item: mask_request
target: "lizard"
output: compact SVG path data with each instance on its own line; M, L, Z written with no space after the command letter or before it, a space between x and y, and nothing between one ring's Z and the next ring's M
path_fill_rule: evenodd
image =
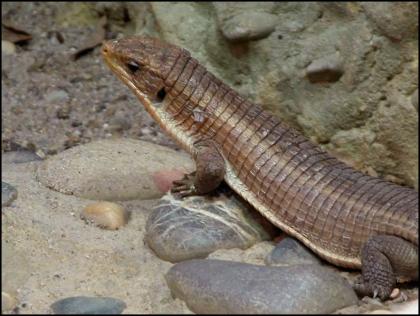
M107 65L134 93L150 115L159 123L160 127L195 159L196 171L173 183L172 191L182 197L207 194L215 190L223 180L236 192L272 223L288 234L296 238L325 260L337 266L361 270L361 275L353 286L358 294L388 299L397 282L404 282L418 279L418 194L416 190L365 174L354 169L330 154L296 130L258 105L248 101L201 65L186 49L151 37L141 36L131 36L120 39L105 41L102 47L102 55Z

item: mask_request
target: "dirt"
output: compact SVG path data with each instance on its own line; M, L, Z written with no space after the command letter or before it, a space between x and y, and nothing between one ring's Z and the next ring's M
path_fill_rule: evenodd
M103 62L98 46L75 61L72 56L96 34L96 25L101 15L109 16L106 27L106 39L120 37L131 33L124 28L124 22L114 23L108 11L92 11L92 21L88 23L72 24L61 22L64 10L63 3L2 3L2 19L31 34L33 39L16 45L16 52L10 55L2 54L2 152L23 148L35 151L42 156L51 155L71 147L94 140L112 137L129 137L145 140L175 148L178 148L159 128L128 89L111 72ZM127 28L130 22L126 22Z

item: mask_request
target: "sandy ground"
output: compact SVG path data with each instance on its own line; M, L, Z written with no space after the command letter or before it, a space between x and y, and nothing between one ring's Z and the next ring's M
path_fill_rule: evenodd
M157 258L144 243L145 223L150 209L156 200L120 202L132 214L128 225L117 231L108 231L87 224L79 218L80 211L92 201L66 195L47 189L36 181L34 171L39 162L33 162L25 164L2 165L2 179L16 187L18 191L18 199L13 202L12 206L2 209L2 290L16 294L19 301L18 313L48 313L50 304L59 299L77 295L96 296L109 296L123 300L128 306L123 313L188 313L188 310L181 301L172 299L163 276L172 265Z

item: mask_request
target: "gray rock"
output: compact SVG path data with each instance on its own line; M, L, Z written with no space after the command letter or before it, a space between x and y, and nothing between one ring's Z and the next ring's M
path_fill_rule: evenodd
M179 200L167 194L153 210L148 219L146 226L146 241L149 246L161 259L173 262L177 262L194 258L204 258L210 253L218 249L240 248L245 249L262 240L270 239L270 235L258 221L264 221L252 208L234 195L230 196L223 194L216 196L199 196L186 198Z
M258 40L267 37L274 31L278 18L277 16L269 13L251 11L249 12L243 12L242 14L234 16L220 23L220 28L225 38L232 42L247 41Z
M74 147L49 158L42 162L37 171L38 180L47 187L63 193L90 199L112 201L138 199L149 199L161 197L170 187L173 180L182 178L183 173L191 172L194 168L193 163L188 155L165 147L143 141L127 139L108 139Z
M126 308L126 304L122 301L118 299L107 297L91 297L80 296L76 297L72 297L59 300L52 304L51 307L55 315L56 314L120 314Z
M42 158L32 151L26 150L17 150L19 151L6 152L2 154L2 163L14 163L18 164L21 163L25 163L35 161L40 161L43 159Z
M270 267L218 260L202 260L198 259L179 263L173 266L165 276L168 285L174 296L185 301L188 307L195 313L204 313L249 314L256 313L260 314L317 313L330 313L338 309L357 303L358 299L348 282L337 274L321 266L315 265L299 265L287 267Z
M12 203L17 197L18 193L16 189L11 185L7 183L2 181L2 207L5 206L10 206Z
M334 82L338 81L344 72L342 61L338 53L335 53L313 61L306 69L306 74L308 78L312 83L323 82Z
M298 241L290 237L286 237L285 239L281 240L269 255L265 259L265 263L270 266L283 266L303 264L318 264L322 261L312 252Z

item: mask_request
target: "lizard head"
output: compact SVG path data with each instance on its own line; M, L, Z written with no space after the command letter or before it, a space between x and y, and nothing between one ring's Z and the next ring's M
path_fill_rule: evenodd
M102 54L106 62L113 72L127 85L131 88L146 108L152 115L156 114L153 109L160 106L166 94L164 80L168 75L180 54L188 54L185 50L174 45L169 44L150 37L133 36L115 40L107 41L103 43Z

